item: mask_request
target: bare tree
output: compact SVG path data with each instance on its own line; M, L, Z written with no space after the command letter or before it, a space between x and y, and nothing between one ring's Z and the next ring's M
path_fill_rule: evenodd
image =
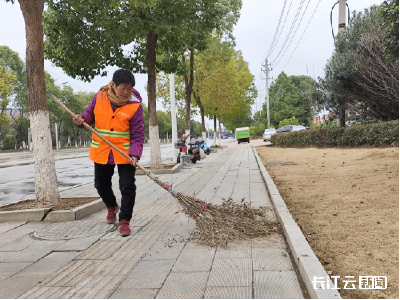
M367 110L367 113L379 119L383 119L387 120L394 119L398 119L399 115L399 72L398 65L392 62L385 61L381 47L386 29L381 27L377 26L374 31L370 34L369 38L363 42L360 48L360 55L353 65L357 72L356 81L357 85L361 87L361 91L352 95L357 102L362 103L363 108Z

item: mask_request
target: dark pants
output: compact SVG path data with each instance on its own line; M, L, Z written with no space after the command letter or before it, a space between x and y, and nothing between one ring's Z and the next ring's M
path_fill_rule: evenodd
M119 182L119 186L122 196L119 216L119 220L123 219L130 220L132 217L133 208L135 203L136 192L135 175L136 168L129 164L118 164ZM94 185L103 201L107 207L112 207L117 205L117 201L112 189L112 177L114 173L115 165L105 165L94 163L95 182Z

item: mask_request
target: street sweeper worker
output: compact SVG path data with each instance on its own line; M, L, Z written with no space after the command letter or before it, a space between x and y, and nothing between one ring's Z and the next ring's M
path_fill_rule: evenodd
M90 125L94 124L95 128L100 134L130 157L130 159L126 158L93 133L89 156L94 163L94 185L107 208L107 223L115 223L120 209L118 227L121 235L126 236L132 234L129 225L132 216L136 193L135 177L136 165L142 154L144 139L144 130L143 111L141 103L142 99L138 91L134 89L135 79L131 71L124 69L118 69L113 75L112 81L100 88L89 105L83 113L78 115L73 119L75 124L82 127L83 121ZM112 189L112 181L115 165L118 165L119 181L119 187L122 195L120 208Z

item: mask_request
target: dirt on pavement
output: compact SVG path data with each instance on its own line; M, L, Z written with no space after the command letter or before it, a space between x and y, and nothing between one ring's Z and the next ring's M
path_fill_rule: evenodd
M329 148L282 148L269 146L257 147L260 157L277 186L293 217L302 230L310 245L330 276L340 276L338 283L342 298L399 298L399 148L353 148L349 149ZM382 290L359 289L359 276L387 276L387 289ZM356 280L356 289L344 289L344 280ZM285 165L279 162L292 162ZM354 279L346 277L354 275Z

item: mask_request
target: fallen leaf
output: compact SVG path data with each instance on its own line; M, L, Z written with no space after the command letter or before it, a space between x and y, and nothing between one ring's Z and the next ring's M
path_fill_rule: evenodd
M342 254L346 254L348 252L344 251L343 250Z
M363 204L364 202L365 201L360 201L360 204Z
M352 188L356 187L356 184L354 184L353 183Z

